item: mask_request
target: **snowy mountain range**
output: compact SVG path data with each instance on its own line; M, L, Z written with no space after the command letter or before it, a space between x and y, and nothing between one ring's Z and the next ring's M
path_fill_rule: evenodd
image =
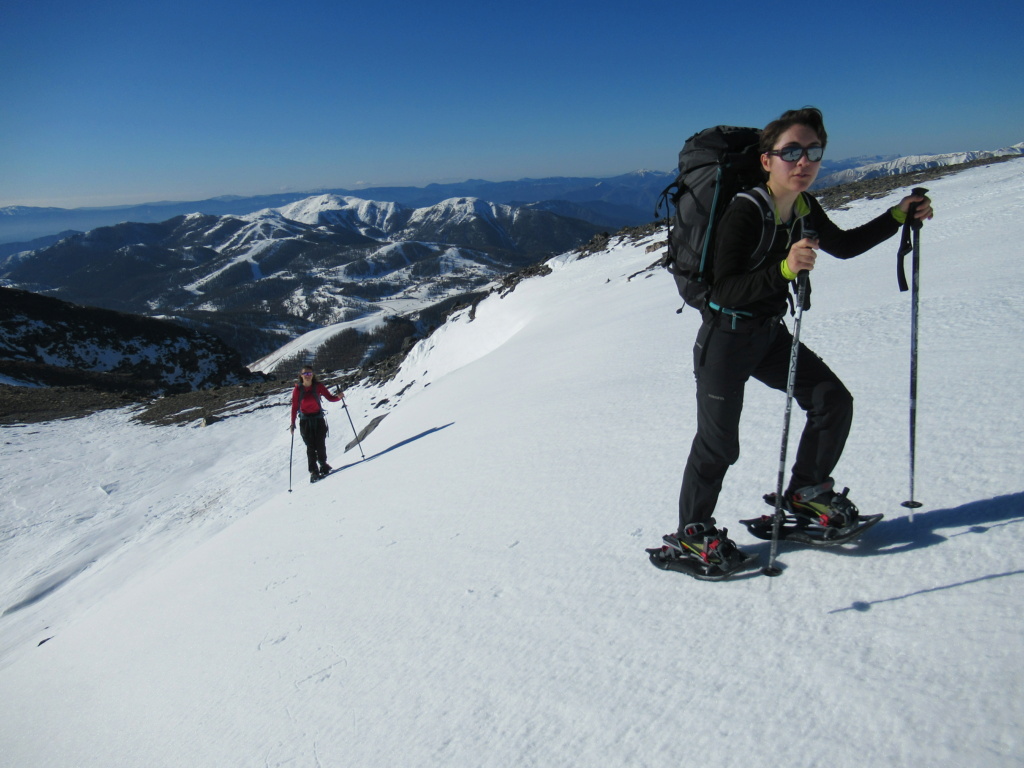
M502 204L534 207L581 220L612 231L649 222L659 194L675 176L675 169L663 171L643 170L612 177L555 177L498 182L473 179L458 183L432 184L422 187L371 187L360 189L333 189L246 197L228 196L188 202L158 202L116 207L64 209L21 206L0 207L0 257L22 250L33 250L43 246L58 233L87 230L127 221L153 223L192 213L222 216L241 216L269 208L279 208L321 194L389 201L416 208L429 207L450 198L476 198ZM1021 154L1024 143L998 150L903 157L862 157L824 161L817 188L866 178L883 166L905 172L941 164L957 164L973 158Z
M602 229L617 229L646 222L650 219L653 202L672 174L653 171L638 171L609 178L563 177L497 182L478 180L414 187L372 187L354 190L334 189L247 197L229 196L189 202L160 202L118 207L65 209L12 206L0 208L0 256L49 244L28 242L70 230L82 231L127 221L153 223L196 212L219 216L241 216L269 208L280 208L310 197L326 195L388 201L414 208L427 208L452 198L475 198L501 204L540 209L589 222Z
M990 151L972 151L931 155L916 155L883 159L873 162L839 170L831 170L826 167L815 183L815 189L825 188L843 184L886 176L893 176L937 167L957 165L983 160L1024 154L1024 141L1007 148Z
M886 516L855 544L821 550L780 542L778 579L752 573L714 585L652 568L644 552L675 527L679 479L694 429L695 395L691 350L701 319L681 304L671 278L649 266L658 238L618 238L585 259L574 251L547 260L548 272L455 313L431 337L416 342L392 380L348 388L345 412L331 404L328 454L336 472L314 486L305 481L301 443L290 444L288 387L203 429L139 424L136 408L119 408L77 419L0 428L0 766L248 768L254 766L649 768L680 764L849 768L1019 768L1024 760L1024 649L1020 632L1024 573L1024 475L1021 464L1024 303L1024 161L1016 160L945 176L928 184L938 215L921 230L915 511L900 505L907 499L911 297L895 285L896 236L854 260L820 258L813 273L815 304L802 318L801 338L837 372L856 399L855 423L835 476L863 511ZM726 478L715 517L741 547L767 561L771 545L747 534L738 520L766 510L760 494L775 488L785 397L752 381L745 393L742 454ZM843 229L865 223L907 194L905 187L828 214ZM357 427L388 414L358 452L341 449L350 436L347 412Z
M322 194L283 206L240 216L184 215L159 223L124 223L74 235L37 250L17 253L0 260L0 279L8 286L43 293L82 304L173 319L221 336L251 362L307 331L334 324L336 334L350 330L344 367L361 363L365 353L381 354L395 351L403 338L421 333L439 321L454 300L489 283L494 278L585 242L599 229L592 224L535 208L496 204L473 198L454 198L425 208Z

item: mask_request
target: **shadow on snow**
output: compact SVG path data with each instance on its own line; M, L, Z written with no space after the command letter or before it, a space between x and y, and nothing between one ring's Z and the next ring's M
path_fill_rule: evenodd
M957 507L915 514L913 523L908 517L884 520L868 533L855 549L846 550L846 554L865 556L897 554L936 545L958 536L983 534L995 528L1024 522L1024 493L1016 493L968 503ZM918 590L902 595L870 601L855 601L849 606L829 611L834 614L849 611L865 612L877 605L1001 578L1024 575L1023 568ZM960 529L948 535L939 532L945 529Z
M897 554L936 545L958 536L982 534L992 529L1014 524L1024 523L1024 492L967 503L958 507L915 513L913 523L908 516L883 520L850 544L826 550L838 555L865 557ZM778 543L780 548L804 548L799 544L790 544L783 540ZM947 535L939 532L946 529L961 529Z
M454 421L442 426L429 429L419 434L401 441L364 459L347 464L335 470L332 474L336 473L378 458L407 445L423 438L452 426Z
M1024 492L967 503L958 507L915 513L913 523L908 516L880 522L869 535L865 535L865 542L875 545L879 554L892 554L920 549L942 543L951 537L985 533L994 528L1024 522ZM945 529L964 529L946 536L939 532Z

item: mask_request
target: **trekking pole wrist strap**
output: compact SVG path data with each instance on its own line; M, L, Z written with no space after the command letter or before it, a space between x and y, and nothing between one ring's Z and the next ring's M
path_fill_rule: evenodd
M913 251L913 242L912 231L920 230L922 223L913 217L919 203L915 202L911 204L902 224L901 239L897 255L897 274L899 290L904 292L910 289L906 278L904 264L905 256ZM924 197L929 190L919 187L912 189L911 195Z

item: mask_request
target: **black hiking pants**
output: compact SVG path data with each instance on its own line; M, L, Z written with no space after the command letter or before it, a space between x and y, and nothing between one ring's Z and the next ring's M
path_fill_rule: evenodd
M699 330L693 352L697 402L697 430L685 468L679 502L680 530L688 523L708 520L713 515L726 472L740 457L739 426L746 383L751 377L777 390L786 392L792 341L792 335L780 318L750 319L739 321L734 329L730 318L720 314L709 315ZM839 379L819 357L801 343L798 352L794 399L806 413L806 421L792 469L789 490L819 483L830 476L841 455L852 424L853 398Z
M326 419L322 413L315 416L309 417L302 415L299 421L299 430L306 447L308 470L311 474L319 471L318 461L320 465L327 464L326 441L328 430Z

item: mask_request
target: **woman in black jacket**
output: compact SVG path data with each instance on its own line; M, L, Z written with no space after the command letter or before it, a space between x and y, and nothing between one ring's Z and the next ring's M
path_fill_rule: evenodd
M787 112L763 129L760 160L767 177L760 193L769 204L775 226L770 245L764 248L764 209L750 198L738 197L731 202L718 228L712 292L694 348L694 367L697 386L697 429L684 472L679 502L679 531L664 538L668 544L705 562L737 556L735 545L718 530L712 517L726 472L740 455L738 429L746 381L751 377L785 392L793 337L782 319L790 306L790 286L802 270L813 271L819 248L842 259L858 255L897 233L914 203L917 219L933 218L929 198L911 195L862 226L844 231L835 225L808 191L818 173L827 138L820 110L807 108ZM820 525L843 527L857 519L856 506L834 491L831 474L840 457L851 426L853 398L839 379L816 354L799 344L794 398L807 415L785 500L791 511Z

